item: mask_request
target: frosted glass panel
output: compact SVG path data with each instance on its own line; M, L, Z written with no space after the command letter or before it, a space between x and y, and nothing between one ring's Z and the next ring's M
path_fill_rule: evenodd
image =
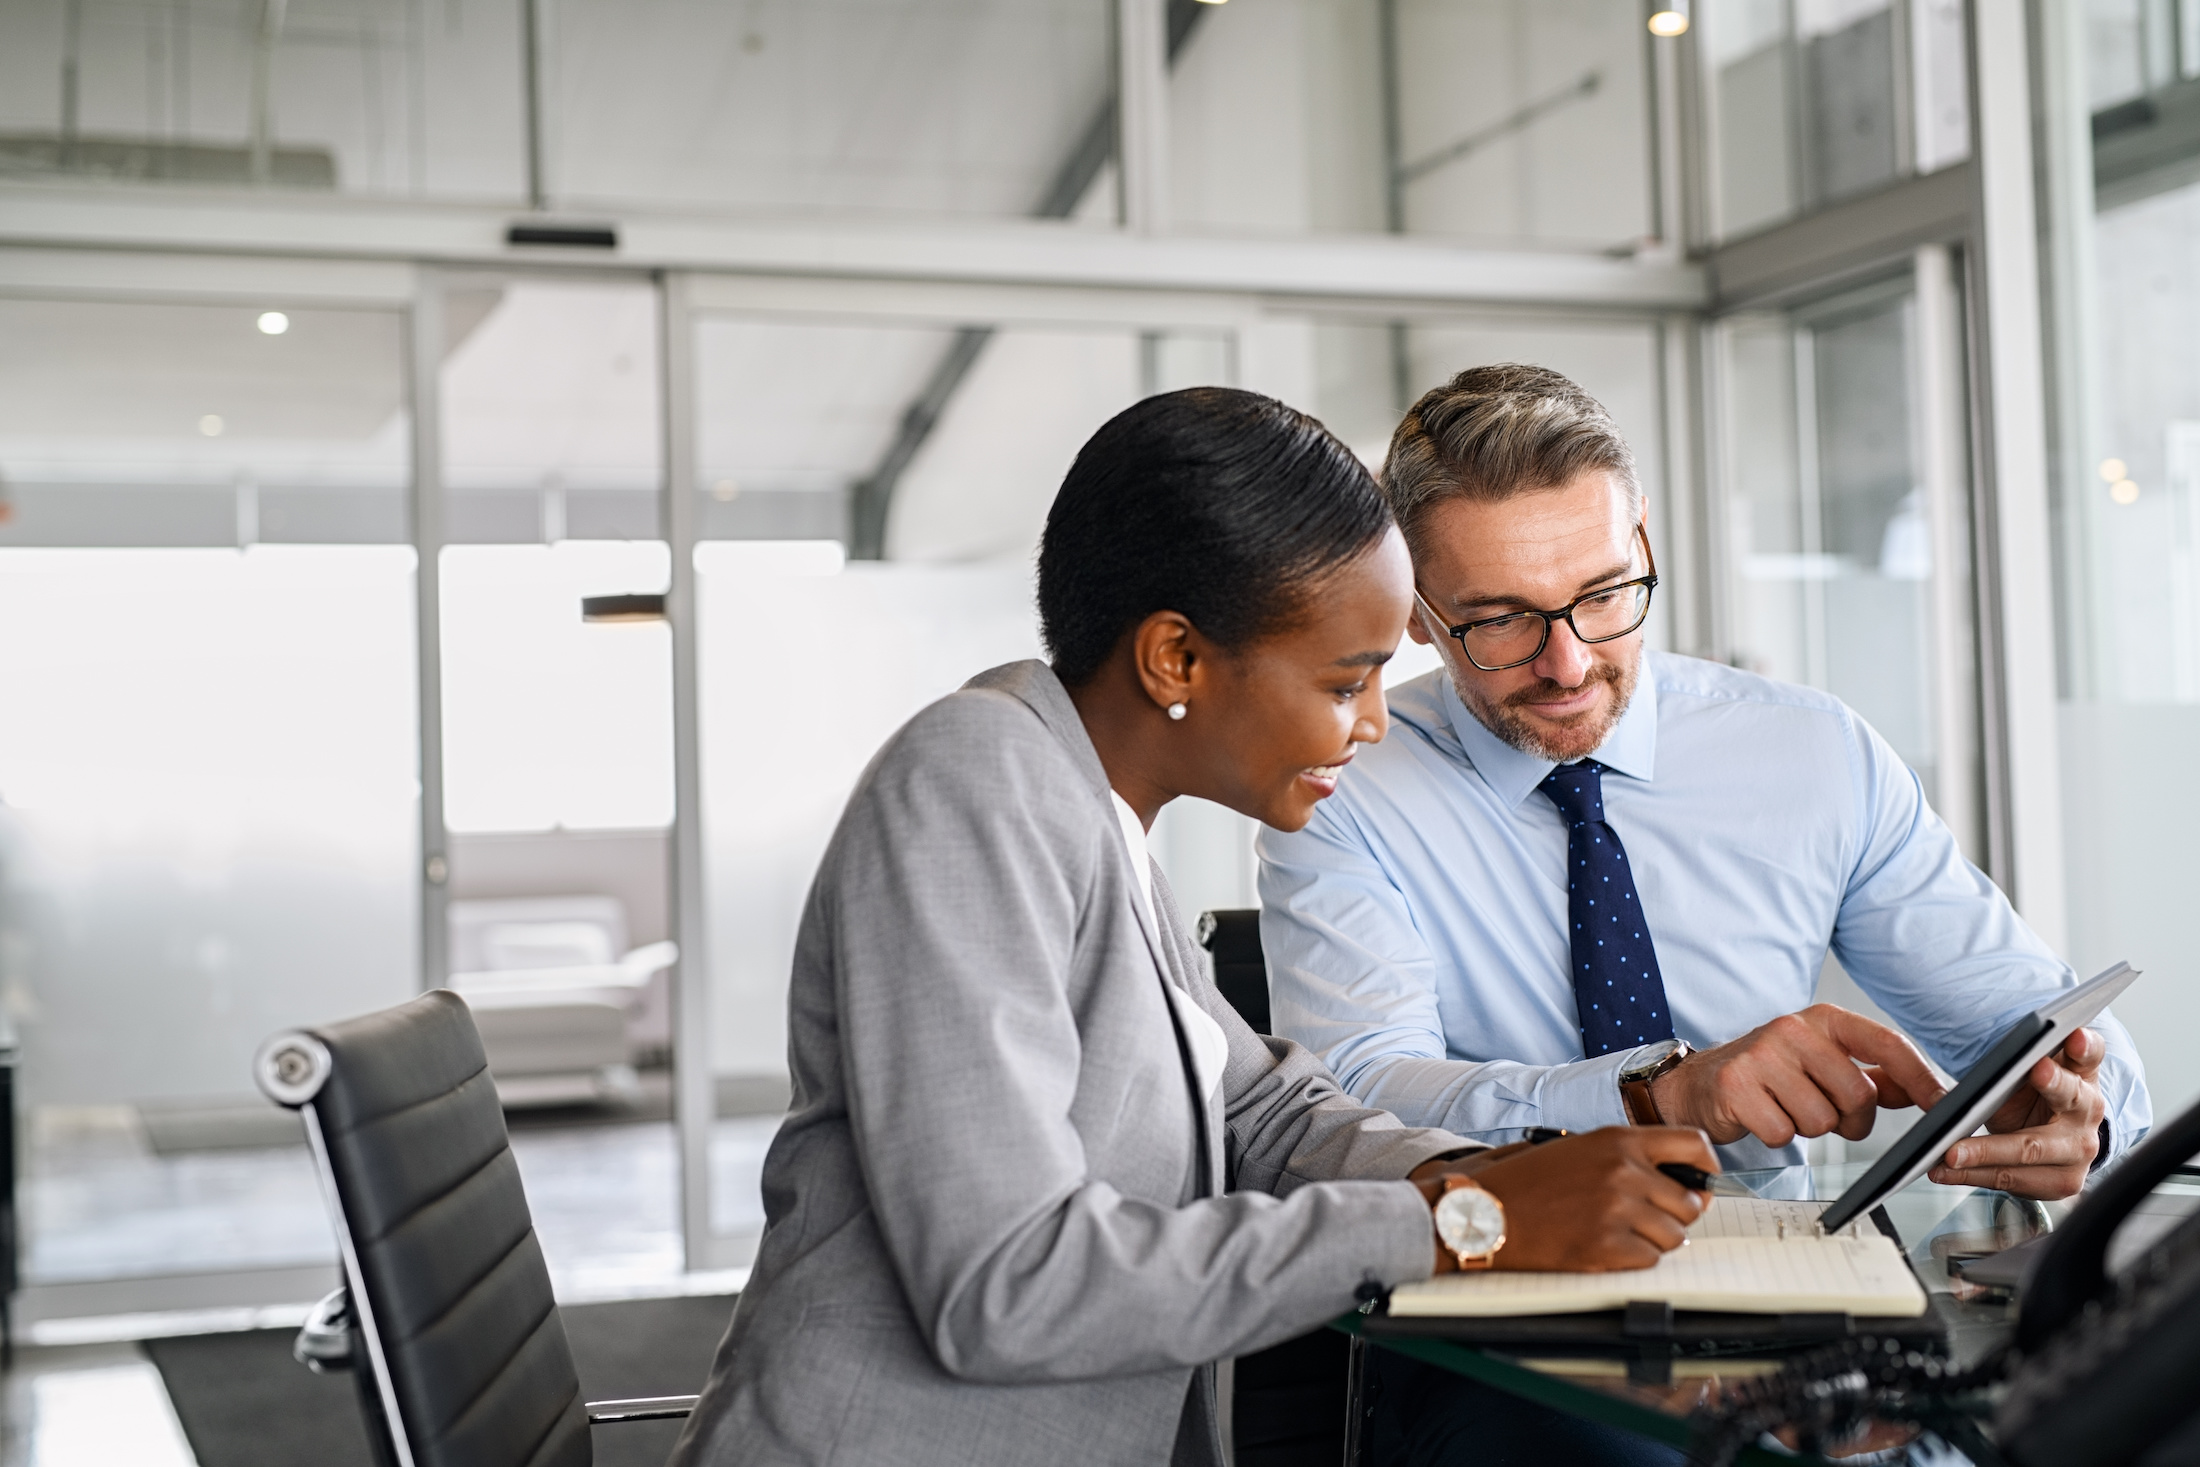
M857 777L888 736L917 711L988 667L1039 654L1030 567L1021 564L944 567L854 563L836 570L837 546L728 542L703 546L698 555L705 865L713 984L713 1063L723 1075L785 1071L785 994L801 909L827 841Z
M575 541L554 545L450 545L442 554L445 819L455 833L663 828L673 813L670 642L664 621L585 625L579 610L584 596L663 592L670 576L664 543Z
M157 1097L250 1094L249 1056L272 1030L400 1002L415 990L417 939L413 555L409 547L258 547L251 550L0 549L0 678L0 991L25 1036L24 1084L29 1104L106 1104Z

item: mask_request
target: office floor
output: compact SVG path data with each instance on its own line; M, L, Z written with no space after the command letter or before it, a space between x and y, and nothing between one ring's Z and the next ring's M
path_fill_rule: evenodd
M316 1179L303 1144L193 1146L191 1137L118 1106L43 1116L33 1130L22 1183L25 1283L31 1285L333 1264L334 1248ZM682 1272L674 1133L666 1121L558 1123L523 1117L513 1126L512 1141L557 1293L563 1303L690 1292L698 1281ZM0 1467L195 1467L159 1372L136 1343L41 1346L35 1323L0 1389ZM713 1218L725 1233L761 1230L760 1167L779 1117L760 1115L722 1118L712 1138Z
M0 1467L197 1467L157 1368L135 1343L21 1349L0 1393Z
M37 1127L22 1183L26 1285L331 1264L335 1248L308 1155L302 1144L177 1151L154 1145L133 1108L79 1109ZM570 1301L677 1290L681 1268L674 1134L668 1122L514 1126L512 1141L559 1297ZM722 1232L754 1232L763 1225L758 1179L777 1116L739 1116L718 1121L710 1153L714 1219Z

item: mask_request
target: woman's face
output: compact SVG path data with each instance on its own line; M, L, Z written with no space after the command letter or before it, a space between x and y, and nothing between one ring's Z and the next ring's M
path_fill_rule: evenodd
M1374 549L1312 584L1299 625L1232 652L1201 658L1186 729L1201 734L1202 789L1188 790L1288 832L1304 827L1360 744L1381 741L1388 727L1381 672L1400 641L1411 603L1411 568L1403 539L1392 529Z

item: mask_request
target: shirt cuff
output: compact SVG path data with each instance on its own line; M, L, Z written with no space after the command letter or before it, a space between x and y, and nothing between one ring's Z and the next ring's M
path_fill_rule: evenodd
M1575 1132L1630 1123L1619 1089L1619 1074L1632 1066L1637 1055L1651 1047L1647 1045L1558 1066L1547 1072L1540 1099L1543 1124L1559 1126Z

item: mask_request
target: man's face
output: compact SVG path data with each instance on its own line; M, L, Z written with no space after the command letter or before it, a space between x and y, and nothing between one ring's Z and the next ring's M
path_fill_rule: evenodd
M1646 574L1635 531L1641 504L1631 504L1625 483L1607 470L1588 472L1555 489L1530 491L1496 503L1451 498L1430 508L1422 520L1414 567L1421 595L1443 623L1435 626L1418 606L1408 628L1414 641L1437 645L1463 703L1490 730L1516 749L1558 763L1588 756L1602 744L1630 701L1639 671L1643 631L1593 645L1581 643L1564 620L1554 623L1542 652L1530 663L1491 673L1475 667L1444 627L1518 610L1557 610L1589 591Z

